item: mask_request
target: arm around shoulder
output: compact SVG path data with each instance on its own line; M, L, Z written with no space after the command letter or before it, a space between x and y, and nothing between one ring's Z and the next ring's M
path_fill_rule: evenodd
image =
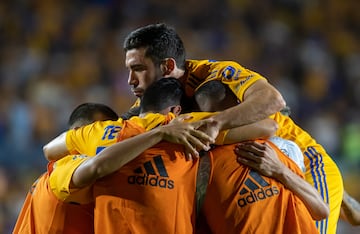
M270 84L265 80L258 80L247 89L244 95L243 101L239 104L223 111L213 117L212 118L216 121L218 121L221 127L221 130L233 128L252 123L257 121L262 120L267 118L273 114L283 109L286 105L286 103L279 91Z
M231 144L247 140L253 140L258 138L262 138L265 139L275 135L276 132L278 128L278 126L277 122L271 119L268 118L254 123L242 126L228 130L223 140L223 144Z
M280 161L274 149L267 143L261 143L255 141L251 142L247 142L236 145L235 153L239 156L237 161L252 168L264 175L275 179L282 183L285 187L292 191L297 197L299 197L306 207L314 220L321 220L329 216L329 207L323 200L321 196L314 187Z
M309 211L309 212L314 220L320 220L324 219L328 217L330 211L328 205L324 202L322 198L316 189L310 184L302 178L294 173L288 168L284 166L283 169L276 178L286 186L289 189L295 193L303 202Z
M207 144L202 142L208 142L212 143L212 138L200 131L196 129L198 124L202 124L205 121L199 121L199 123L185 123L171 124L158 127L152 130L124 140L106 148L94 157L91 157L82 163L75 171L72 178L73 185L76 187L83 187L89 185L98 179L114 172L149 148L164 140L173 143L184 145L191 152L195 154L197 146L201 149L207 147ZM198 140L199 138L203 140Z

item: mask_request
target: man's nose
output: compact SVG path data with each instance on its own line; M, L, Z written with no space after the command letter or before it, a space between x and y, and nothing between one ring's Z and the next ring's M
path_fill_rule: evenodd
M128 80L128 84L134 86L136 86L138 84L138 80L135 75L134 72L130 71L129 73Z

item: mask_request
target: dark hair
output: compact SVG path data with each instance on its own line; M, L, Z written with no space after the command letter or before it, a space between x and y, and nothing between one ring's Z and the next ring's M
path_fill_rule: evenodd
M168 78L162 78L149 86L145 91L141 101L140 108L141 113L152 111L150 112L159 112L170 106L181 105L183 100L184 92L182 85L179 80L175 78L170 77Z
M95 117L98 113L103 115L109 120L116 120L119 118L116 112L114 111L109 107L103 104L95 103L83 103L75 108L71 114L69 118L68 123L71 129L75 124L78 125L84 125L89 124L95 121Z
M209 98L219 99L219 95L221 96L225 96L226 92L225 86L222 82L217 80L212 80L214 81L209 81L205 83L198 88L197 89L194 95L197 96L203 95L204 97Z
M199 87L195 92L194 97L198 105L198 108L203 111L221 111L233 106L237 104L237 98L235 94L231 90L229 87L218 80L213 80L207 82ZM210 108L206 110L200 108L204 102L208 103L207 107Z
M125 39L123 47L125 52L132 49L146 48L146 52L145 56L150 58L156 66L159 66L164 59L168 58L172 58L176 61L176 65L181 69L185 69L185 61L186 55L184 46L182 40L173 28L168 26L163 23L158 24L153 24L142 27L135 30L130 33Z

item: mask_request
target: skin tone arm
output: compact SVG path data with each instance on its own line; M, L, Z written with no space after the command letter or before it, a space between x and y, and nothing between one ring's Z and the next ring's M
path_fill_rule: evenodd
M357 201L352 197L345 191L344 192L342 203L340 216L341 218L342 219L350 223L351 225L356 226L360 225L360 203Z
M43 147L43 150L45 157L48 161L57 160L58 160L64 157L65 156L71 154L68 151L66 147L66 132L64 132L52 140Z
M248 166L256 170L266 176L274 178L279 181L301 199L309 211L314 220L320 220L326 218L329 214L329 208L315 188L299 176L292 171L281 162L277 156L276 152L272 149L270 145L266 143L260 143L253 141L237 144L235 152L238 156L238 162Z
M270 84L264 80L259 80L252 85L248 88L244 95L244 101L241 103L224 111L213 117L213 120L219 123L221 129L228 129L251 123L268 118L271 115L283 109L287 105L283 98L281 94Z
M254 139L261 138L265 139L275 135L278 128L277 122L273 120L268 118L249 124L234 128L228 130L224 137L221 133L218 137L218 132L224 131L224 129L220 129L221 127L218 121L214 121L211 116L210 118L213 122L202 126L199 130L203 131L214 138L216 138L216 143L221 142L221 144L230 144L237 143L242 141ZM217 139L221 137L224 139Z
M274 136L275 133L278 128L278 126L277 122L271 119L266 119L250 124L231 129L228 132L225 137L223 144L231 144L236 143L247 140L259 138L268 138L272 136Z
M211 143L213 139L209 138L204 132L193 130L189 131L189 125L181 123L179 124L172 124L164 125L142 134L138 135L117 143L105 149L94 157L90 157L79 166L75 171L72 178L73 186L80 188L91 184L100 178L114 172L130 161L135 158L147 149L164 140L172 143L181 144L189 144L187 136L191 131L194 145L204 145L196 137L209 140ZM195 128L204 124L204 121L199 121L192 124ZM207 151L209 149L206 145Z
M205 125L211 122L213 120L207 119L196 122L190 123L182 123L182 131L180 132L174 131L174 134L180 134L173 138L178 142L172 142L175 143L181 144L185 146L186 152L190 153L193 157L198 157L198 151L195 149L202 149L207 150L209 143L213 143L213 138L206 134L198 130L197 130L200 126ZM46 159L50 161L53 160L57 160L73 152L68 152L66 145L66 132L64 132L43 147L43 151Z

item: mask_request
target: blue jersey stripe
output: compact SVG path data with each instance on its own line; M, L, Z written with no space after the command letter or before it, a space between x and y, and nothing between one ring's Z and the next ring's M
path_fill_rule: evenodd
M315 170L315 177L312 179L317 180L317 181L319 185L318 191L320 188L320 193L324 200L324 197L325 199L323 185L322 181L322 177L320 169L323 166L321 161L319 159L317 156L316 152L313 147L308 147L308 150L309 152L315 160L315 167L312 168L312 170Z
M319 159L314 151L313 147L308 147L308 151L312 157L313 158L315 159L315 163L313 168L311 168L315 173L315 177L313 177L313 180L316 180L318 183L319 184L318 191L320 191L320 194L324 200L325 197L324 196L323 187L320 173L319 168L321 164L320 165ZM324 224L324 220L320 221L317 221L320 234L321 233L326 233L326 230L324 230L325 226Z
M314 164L313 159L309 154L309 152L305 151L304 154L309 160L310 162L310 169L311 167L310 171L312 176L312 178L316 178L313 170ZM318 190L317 180L316 182L316 180L312 180L314 181L314 187Z
M322 165L321 169L322 173L323 176L322 176L324 188L324 199L327 204L329 204L329 195L328 191L327 182L326 173L324 169L323 156L314 149L313 150L319 155L317 156L321 159ZM323 220L322 219L322 223L324 223L324 229L321 233L325 234L326 232L327 234L328 224L328 218L327 218Z
M317 152L315 148L313 147L309 147L307 152L305 152L305 155L309 158L311 167L311 171L312 177L314 181L314 184L316 184L315 188L319 191L324 201L328 204L329 204L329 200L328 189L326 179L326 174L324 168L323 158L321 154ZM327 234L328 218L320 221L316 221L316 226L321 234ZM315 158L315 164L314 162L313 158L314 160ZM316 185L319 184L319 186Z

